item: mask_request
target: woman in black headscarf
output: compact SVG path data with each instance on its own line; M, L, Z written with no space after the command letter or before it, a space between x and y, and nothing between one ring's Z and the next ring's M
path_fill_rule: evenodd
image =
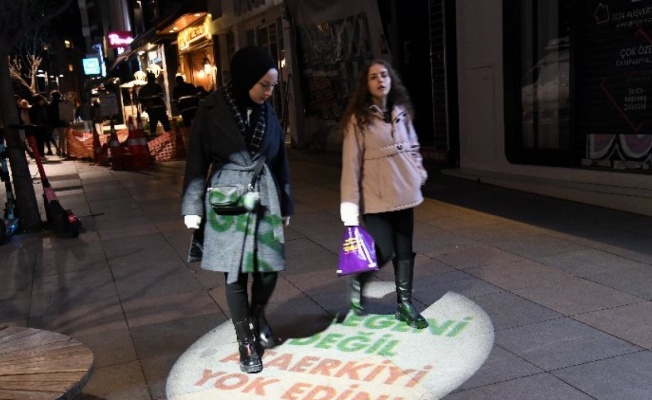
M201 268L225 273L227 302L239 343L240 369L248 374L262 371L262 350L275 346L275 339L265 316L264 309L275 288L278 272L285 269L283 225L287 225L293 209L284 134L274 109L267 101L278 81L276 63L265 49L252 46L235 52L230 65L232 81L208 96L198 109L193 123L184 179L182 213L187 228L195 230L189 256L190 261L201 261ZM211 204L213 188L236 184L246 185L255 180L253 191L247 195L248 211L226 215L216 212ZM250 303L247 287L249 275L253 277Z

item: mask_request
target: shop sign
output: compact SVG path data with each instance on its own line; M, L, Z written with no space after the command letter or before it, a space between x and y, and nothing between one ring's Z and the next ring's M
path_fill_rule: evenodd
M256 8L265 5L265 0L234 0L234 15L239 16Z
M108 117L112 117L119 114L118 104L117 99L115 94L111 93L101 93L99 96L100 107L102 115Z
M133 37L132 37L130 32L124 31L111 31L107 33L108 45L111 48L123 48L129 45L133 41Z
M185 29L179 33L178 38L178 44L180 50L184 50L188 48L191 44L199 40L204 39L211 40L210 28L210 20L207 18L204 23L192 26Z

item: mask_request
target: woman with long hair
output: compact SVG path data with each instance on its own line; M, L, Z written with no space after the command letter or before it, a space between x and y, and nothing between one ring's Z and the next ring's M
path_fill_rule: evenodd
M383 60L378 59L370 62L362 71L357 86L341 120L343 139L340 215L345 226L359 226L361 215L365 226L375 241L378 265L382 268L391 258L394 268L397 299L398 304L395 317L413 327L420 329L427 327L428 323L415 308L411 301L415 253L413 251L414 208L423 202L421 187L427 179L427 173L423 166L419 143L412 121L412 105L406 89L390 64ZM366 272L350 277L350 307L356 314L364 314L364 287L374 272Z

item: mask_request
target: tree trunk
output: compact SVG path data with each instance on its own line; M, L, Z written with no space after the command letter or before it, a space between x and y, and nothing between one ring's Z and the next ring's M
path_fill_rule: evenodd
M16 214L20 221L19 229L23 232L36 232L42 230L42 223L33 183L29 169L23 143L19 134L19 130L11 127L19 123L18 111L14 99L9 70L9 59L5 44L0 39L0 109L5 123L7 150L16 200Z

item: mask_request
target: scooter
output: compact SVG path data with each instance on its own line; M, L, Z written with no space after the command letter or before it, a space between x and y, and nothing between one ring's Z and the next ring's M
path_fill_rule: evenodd
M44 200L44 205L47 221L55 233L59 234L60 236L74 238L78 236L81 228L81 221L74 215L70 209L67 210L62 207L57 196L46 175L43 166L43 161L37 145L36 139L33 134L28 134L27 137L29 144L32 149L43 187L44 192L43 196Z
M13 192L10 175L7 162L7 153L5 144L4 131L0 129L0 181L5 182L6 195L7 199L3 215L3 218L0 218L0 244L2 244L9 240L10 237L17 232L19 225L19 220L15 214L16 200Z

